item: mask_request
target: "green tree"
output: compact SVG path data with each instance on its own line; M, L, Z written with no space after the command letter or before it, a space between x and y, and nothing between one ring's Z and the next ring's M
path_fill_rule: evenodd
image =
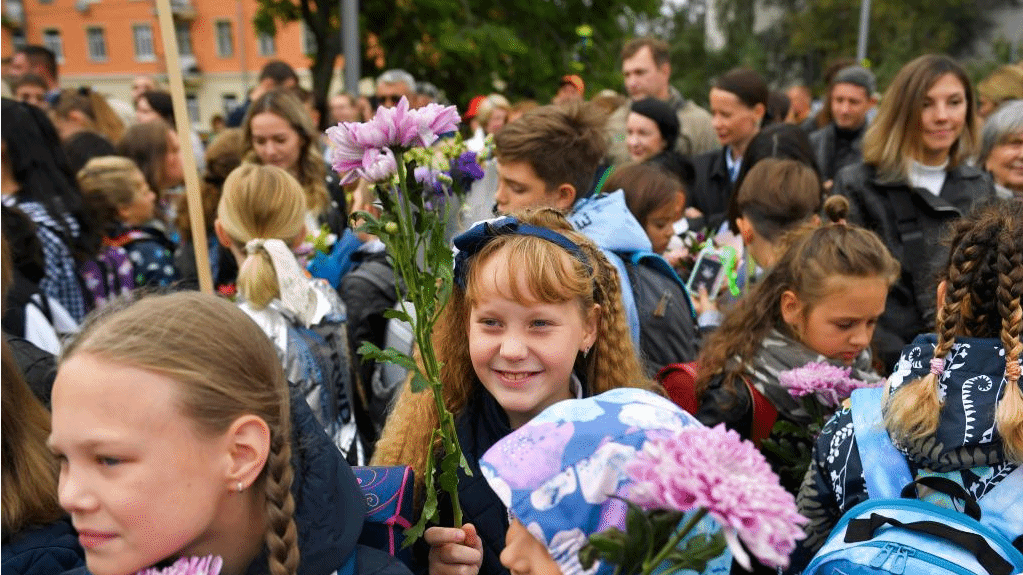
M372 76L388 68L405 68L418 79L430 81L446 92L449 99L463 107L473 95L495 91L495 83L510 97L532 97L544 103L555 93L559 76L575 72L584 76L589 94L603 87L621 88L617 57L623 38L632 35L636 20L657 15L661 0L618 0L611 6L588 0L509 0L498 3L480 0L380 0L360 2L360 25L364 75ZM340 50L338 0L260 0L255 23L258 30L273 33L276 22L304 21L317 42L317 52L311 55L314 93L324 97ZM580 25L589 25L592 35L587 42L576 32Z

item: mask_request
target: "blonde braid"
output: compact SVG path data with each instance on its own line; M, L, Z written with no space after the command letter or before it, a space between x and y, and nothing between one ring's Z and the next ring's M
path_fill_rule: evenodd
M1002 319L1001 339L1005 350L1006 372L1006 385L1004 394L997 406L995 418L998 431L1002 438L1006 457L1018 463L1023 461L1023 394L1019 382L1019 361L1023 348L1020 338L1023 315L1021 308L1021 294L1023 286L1023 240L1018 236L1019 230L1008 226L1002 232L997 266L999 283L997 290L999 314Z
M896 440L914 439L933 434L937 428L942 404L938 395L938 376L933 373L928 374L905 385L890 396L885 418L885 426ZM965 249L954 252L952 264L949 268L945 300L938 312L936 324L938 339L933 356L936 360L946 357L955 341L956 334L962 332L963 322L963 311L970 308L971 294L970 290L977 262L977 245L970 245Z
M294 519L295 501L291 491L294 476L290 461L291 456L290 430L286 427L274 438L267 464L267 473L265 482L266 510L268 525L266 536L266 544L269 552L268 561L271 575L296 575L300 557L298 542L297 527ZM287 400L284 405L289 410Z

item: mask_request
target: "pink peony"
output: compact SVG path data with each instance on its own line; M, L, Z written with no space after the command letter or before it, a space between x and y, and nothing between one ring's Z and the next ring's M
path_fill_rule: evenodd
M362 178L372 181L388 180L397 170L392 149L405 149L415 147L427 147L433 144L440 135L457 130L459 116L456 107L431 104L419 110L409 109L408 100L404 96L394 108L380 107L373 119L362 123L346 122L327 129L326 133L333 146L332 154L334 170L342 176L341 183L348 184Z
M807 520L798 514L793 496L781 487L778 478L762 455L751 442L743 441L735 431L727 430L721 424L714 428L688 427L671 436L649 439L627 470L634 482L629 491L629 499L647 509L659 508L686 511L703 508L722 526L735 556L741 563L746 554L735 544L736 535L764 564L785 567L796 541L805 537L801 527Z
M155 567L142 570L136 573L136 575L219 575L223 562L220 556L208 556L204 557L183 557L174 562L171 566L160 569Z
M850 396L853 390L863 387L869 387L869 384L851 377L851 368L844 368L832 365L826 362L811 362L801 367L780 373L779 380L782 386L786 388L793 397L801 397L807 395L814 394L823 406L836 409L842 401Z

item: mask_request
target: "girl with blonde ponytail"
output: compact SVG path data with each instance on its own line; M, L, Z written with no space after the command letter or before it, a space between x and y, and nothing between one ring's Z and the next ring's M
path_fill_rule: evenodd
M1023 281L1023 200L1017 198L984 205L952 225L949 255L938 285L936 333L921 335L905 348L887 384L883 415L888 434L907 458L913 476L938 474L950 478L980 500L1023 462L1023 382L1020 378ZM844 512L867 498L861 456L856 444L851 409L844 409L829 422L817 442L815 456L797 499L801 513L810 519L807 539L793 561L794 568L813 554Z
M337 446L352 464L363 464L366 458L366 448L356 426L353 396L353 369L347 335L345 306L327 281L309 278L292 251L302 243L306 235L305 219L306 209L305 196L297 180L286 171L274 166L244 164L230 173L224 183L214 228L221 244L232 252L238 264L237 285L241 309L260 325L276 346L289 380L302 394Z
M146 297L124 306L110 305L88 323L62 356L52 396L52 430L47 444L59 465L58 499L70 516L85 554L86 566L64 575L129 575L151 567L163 568L182 558L214 556L222 563L220 575L331 575L335 573L407 575L387 554L357 545L366 507L354 476L295 390L289 389L274 348L260 328L231 302L211 295L190 291Z

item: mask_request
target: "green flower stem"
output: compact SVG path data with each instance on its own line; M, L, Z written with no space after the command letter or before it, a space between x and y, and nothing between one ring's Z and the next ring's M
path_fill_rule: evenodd
M686 536L690 533L695 526L707 513L706 508L701 508L687 520L683 527L674 534L660 551L652 560L643 562L642 575L650 575L661 564L683 539Z
M436 282L439 276L430 259L430 245L426 238L416 233L414 226L415 215L409 194L416 192L405 189L403 198L395 202L398 233L390 235L395 244L394 255L395 264L406 285L408 295L416 312L413 324L422 367L415 363L415 368L429 384L437 412L444 456L441 461L449 457L455 457L461 460L461 452L453 417L444 404L442 384L440 380L440 366L433 348L432 332L446 301L439 301L436 283L427 286L426 282ZM404 160L404 151L396 148L395 155L399 187L404 190L408 173ZM462 526L463 514L456 488L448 491L452 506L454 525ZM421 243L426 253L424 268L421 275L417 262L417 255ZM424 235L432 233L443 233L446 217L435 226L431 226ZM435 469L426 469L424 473L434 473ZM442 289L441 299L448 292ZM445 213L448 208L445 202Z

